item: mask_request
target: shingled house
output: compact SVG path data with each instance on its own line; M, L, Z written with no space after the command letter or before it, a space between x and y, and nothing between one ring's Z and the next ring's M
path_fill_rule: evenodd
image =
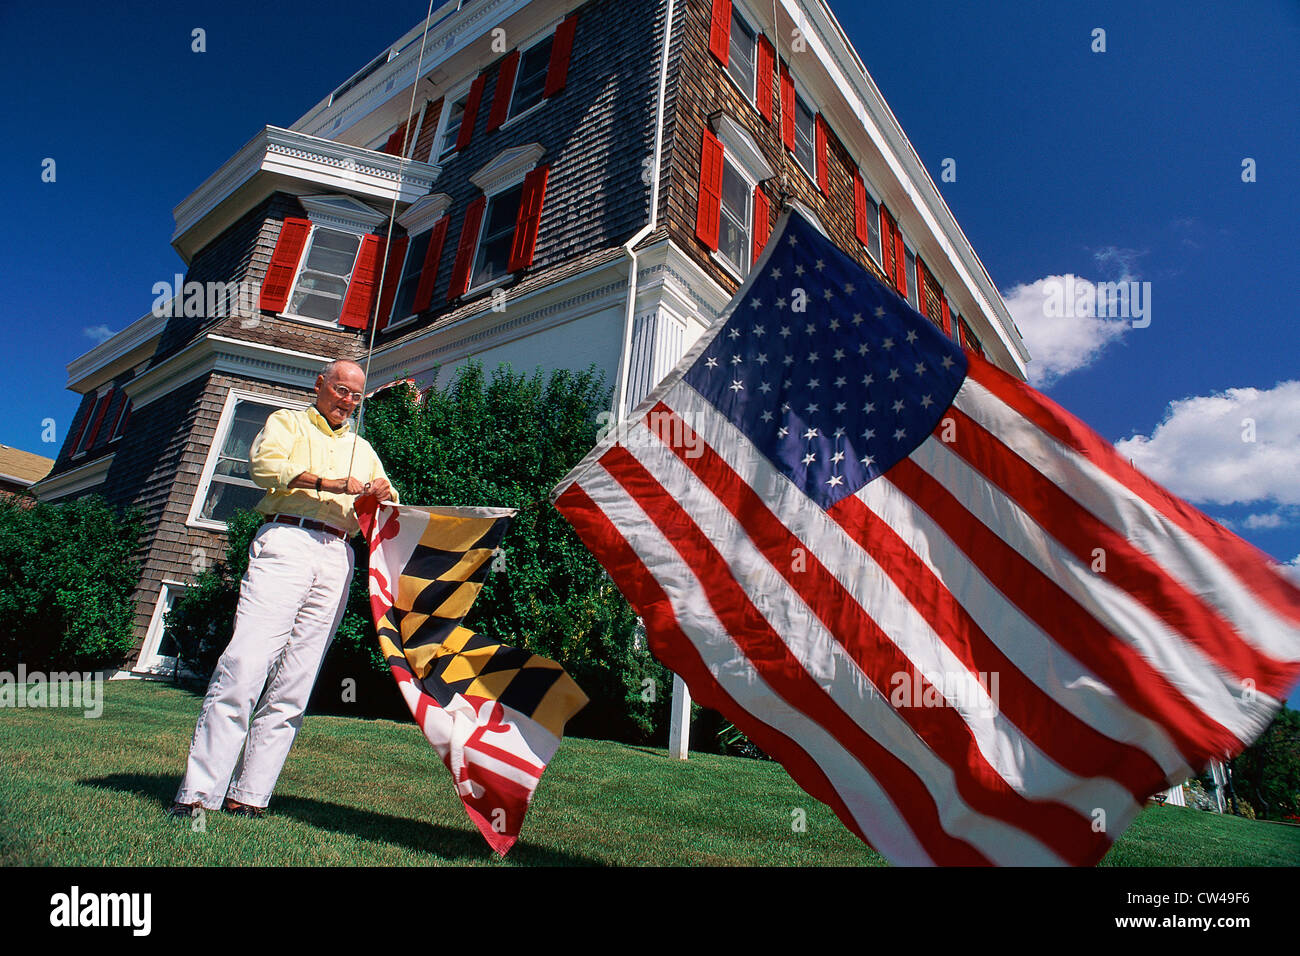
M792 204L956 339L1023 379L1027 353L992 282L828 7L819 0L783 0L775 6L743 0L461 0L414 27L287 129L267 126L176 207L173 245L185 263L184 287L124 330L70 363L68 387L84 397L51 474L38 488L53 501L93 492L145 509L148 531L137 608L138 653L123 666L137 674L170 672L172 664L162 613L204 563L222 552L226 517L261 497L247 476L248 445L274 408L309 404L316 373L330 357L363 355L375 323L370 387L399 376L432 385L472 356L488 366L604 368L625 410L650 390L724 307L756 258L783 207Z

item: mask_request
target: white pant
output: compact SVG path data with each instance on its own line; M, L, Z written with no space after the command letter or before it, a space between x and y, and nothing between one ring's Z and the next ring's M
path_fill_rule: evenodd
M198 801L207 809L220 809L224 796L252 806L266 806L299 727L322 661L345 611L354 558L350 544L334 535L281 523L269 523L260 528L250 546L249 568L241 583L233 636L211 679L192 739L186 773L174 800L183 804Z

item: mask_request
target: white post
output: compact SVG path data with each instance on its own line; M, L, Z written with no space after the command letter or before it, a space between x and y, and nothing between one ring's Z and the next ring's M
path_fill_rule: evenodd
M674 681L670 715L669 744L669 751L671 759L686 760L688 756L689 744L690 714L691 699L687 686L681 677L674 673Z

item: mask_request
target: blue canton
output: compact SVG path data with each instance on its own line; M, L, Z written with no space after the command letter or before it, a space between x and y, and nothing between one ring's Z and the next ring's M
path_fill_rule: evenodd
M903 299L830 242L796 212L791 212L785 228L773 236L759 274L752 276L725 323L683 378L738 428L770 462L824 509L852 494L907 456L928 437L949 407L966 374L967 360L961 349Z

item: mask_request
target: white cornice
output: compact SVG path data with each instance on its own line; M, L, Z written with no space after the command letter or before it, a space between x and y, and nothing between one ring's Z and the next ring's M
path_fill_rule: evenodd
M115 456L115 452L100 457L90 462L54 476L39 480L29 488L39 500L46 501L53 498L81 492L102 484Z
M366 235L388 219L386 215L351 197L340 195L299 196L299 201L306 211L310 220L315 224L331 226L362 235Z
M545 153L545 148L535 142L506 149L501 152L477 171L468 177L471 182L486 194L515 184L523 179L527 172L534 168Z
M296 351L210 333L125 385L135 411L199 376L215 371L257 380L311 390L321 370L333 357Z
M397 217L397 222L412 236L418 235L432 228L433 224L446 212L452 201L451 196L445 193L437 193L423 197L415 202L403 213Z
M278 190L300 195L327 191L392 202L410 203L429 192L440 171L440 167L271 126L265 127L173 210L176 226L171 243L187 262L202 245L253 205ZM237 195L238 202L227 203ZM212 216L220 209L222 216Z
M151 311L98 345L67 364L68 381L64 387L77 392L77 385L85 382L102 369L156 340L166 326L167 315L156 315ZM83 393L101 383L91 383L79 390Z
M712 120L713 127L727 154L731 155L759 181L770 179L776 174L753 139L738 123L725 113L719 113Z

